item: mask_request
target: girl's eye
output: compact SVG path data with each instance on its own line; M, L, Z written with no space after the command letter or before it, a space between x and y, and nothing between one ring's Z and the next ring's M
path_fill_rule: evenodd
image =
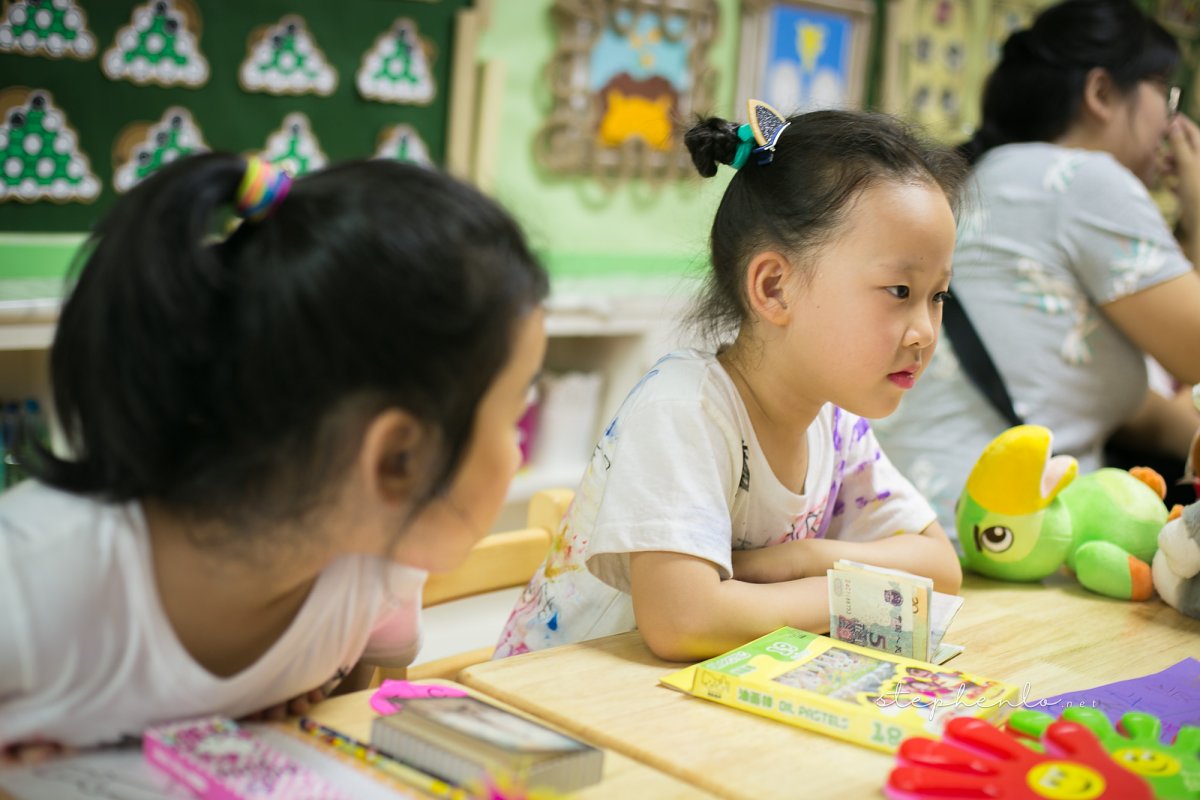
M935 303L941 304L946 302L952 295L947 291L943 291L935 294L933 299Z
M908 286L898 285L887 287L887 291L899 299L908 299L910 291Z

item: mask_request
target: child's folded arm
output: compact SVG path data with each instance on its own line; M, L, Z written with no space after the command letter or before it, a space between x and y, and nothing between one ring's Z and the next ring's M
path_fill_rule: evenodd
M955 594L959 591L962 580L961 566L953 547L939 523L933 522L919 534L900 534L871 541L848 541L815 538L797 540L757 550L735 551L733 555L734 579L755 583L769 583L821 576L839 559L847 559L884 567L903 570L931 578L937 591Z
M639 630L651 651L661 658L677 661L692 661L714 656L783 626L792 626L816 632L827 631L829 620L826 579L822 577L768 584L754 584L732 579L721 581L717 566L705 560L680 553L655 551L630 553L634 612Z

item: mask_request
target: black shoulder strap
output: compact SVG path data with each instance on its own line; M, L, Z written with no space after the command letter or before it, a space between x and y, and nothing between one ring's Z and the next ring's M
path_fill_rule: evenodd
M943 326L962 368L970 380L984 395L996 410L1013 426L1023 424L1024 420L1016 413L1006 387L991 357L965 312L953 295L952 291L943 304Z

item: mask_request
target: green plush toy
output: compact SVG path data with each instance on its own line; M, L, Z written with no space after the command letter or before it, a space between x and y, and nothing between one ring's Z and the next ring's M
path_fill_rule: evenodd
M1066 566L1086 589L1118 599L1147 600L1154 591L1149 563L1157 548L1157 536L1167 519L1167 510L1158 492L1125 470L1106 468L1077 477L1077 462L1069 456L1050 457L1052 436L1048 428L1025 424L1005 431L987 446L972 470L958 504L956 524L966 569L989 577L1013 581L1037 581Z

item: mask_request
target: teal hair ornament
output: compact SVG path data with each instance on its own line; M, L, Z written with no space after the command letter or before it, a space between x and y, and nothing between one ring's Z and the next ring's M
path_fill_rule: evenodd
M749 124L744 124L738 127L737 132L739 143L734 157L730 164L734 169L739 169L746 164L753 149L753 144L755 140L754 134Z

